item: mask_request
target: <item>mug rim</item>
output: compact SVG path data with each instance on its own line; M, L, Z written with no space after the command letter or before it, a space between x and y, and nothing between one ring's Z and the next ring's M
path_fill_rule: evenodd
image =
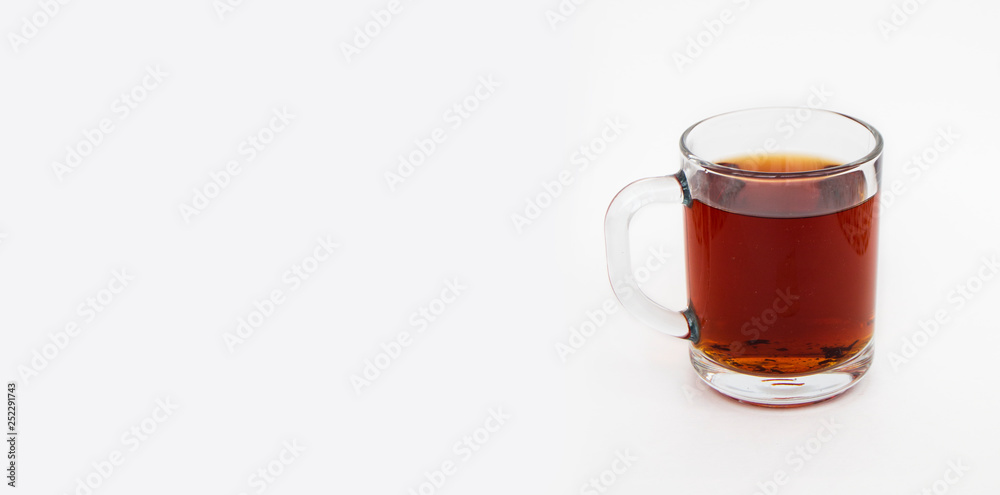
M861 120L839 112L824 109L792 106L768 106L735 110L714 115L701 120L693 124L682 133L680 140L680 147L682 155L687 159L695 162L707 169L724 174L748 177L771 178L819 177L837 174L863 165L879 158L883 149L883 139L881 133L867 122ZM699 126L709 121L734 114L778 109L797 110L803 109L842 117L861 125L874 137L875 143L871 150L862 157L844 164L818 170L805 171L767 172L740 169L720 164L697 155L687 145L688 136Z

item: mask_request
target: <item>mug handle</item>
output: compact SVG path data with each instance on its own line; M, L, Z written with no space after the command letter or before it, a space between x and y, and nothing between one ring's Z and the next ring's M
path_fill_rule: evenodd
M609 206L605 220L605 231L608 272L613 291L623 307L645 324L670 336L695 340L697 336L697 321L689 308L682 311L673 310L656 303L641 290L632 274L629 233L630 223L635 214L643 207L653 203L662 203L690 205L691 196L684 173L680 171L673 175L641 179L629 184L616 195Z

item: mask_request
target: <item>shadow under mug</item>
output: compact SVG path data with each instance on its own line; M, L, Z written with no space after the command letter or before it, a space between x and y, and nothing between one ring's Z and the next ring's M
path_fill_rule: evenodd
M642 322L666 334L691 340L690 359L698 375L712 388L732 398L759 405L786 406L807 404L837 396L858 382L871 365L875 309L878 209L882 136L871 125L839 113L808 108L778 107L736 111L708 118L689 127L681 136L681 170L673 175L641 179L626 186L611 202L605 221L608 269L614 292L624 307ZM688 307L680 310L665 308L644 293L632 275L629 236L630 221L639 209L653 203L683 204ZM786 168L766 166L790 157L816 161L824 166Z

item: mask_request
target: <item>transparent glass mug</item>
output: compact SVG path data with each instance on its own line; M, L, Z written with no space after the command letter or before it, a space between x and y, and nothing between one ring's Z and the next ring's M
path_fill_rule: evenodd
M674 175L641 179L625 187L611 202L605 223L609 277L618 300L639 320L666 334L691 340L690 359L698 375L715 390L740 401L771 406L807 404L836 396L857 383L871 365L875 306L878 210L882 137L872 126L842 114L817 109L776 107L737 111L708 118L689 127L681 136L681 170ZM672 203L684 205L684 217L688 307L678 311L656 303L640 289L631 273L629 226L636 211L651 203Z

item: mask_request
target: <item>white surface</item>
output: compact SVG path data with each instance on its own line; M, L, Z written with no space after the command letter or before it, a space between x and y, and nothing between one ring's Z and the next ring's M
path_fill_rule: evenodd
M220 20L211 0L150 3L96 0L68 3L21 49L0 47L0 294L4 380L20 380L19 486L21 493L75 493L78 481L118 450L124 460L94 494L261 493L261 483L252 477L295 441L305 449L266 488L266 493L409 493L446 460L456 463L439 494L578 493L625 451L638 460L607 489L618 494L688 493L753 494L782 470L788 477L778 494L917 493L938 481L938 492L984 494L1000 491L995 354L1000 338L995 311L1000 282L990 281L961 309L949 294L1000 251L997 202L1000 65L997 4L985 1L927 1L886 41L878 26L901 2L686 1L587 1L553 31L545 17L558 1L458 2L405 1L386 29L348 64L341 47L386 1L340 3L247 1ZM868 120L886 135L883 186L899 181L903 192L882 217L876 365L862 384L842 398L813 407L780 411L739 405L699 386L687 360L687 344L652 332L619 310L564 364L554 348L594 310L613 299L606 278L601 228L604 210L615 192L633 179L672 172L678 162L677 139L686 125L722 111L753 106L806 104L812 86L834 93L822 106ZM661 246L670 258L646 285L665 300L683 300L679 210L663 207L641 212L635 250ZM76 310L123 267L136 278L40 372L25 382L19 373L65 324L87 319ZM177 208L232 159L244 170L201 215L186 224ZM94 154L61 182L50 167L105 116L115 125ZM223 336L276 288L285 301L235 353L228 352ZM519 235L510 218L565 169L573 170L573 183ZM404 330L412 344L359 397L349 379ZM439 127L447 139L392 193L383 175ZM670 55L730 8L733 22L681 73ZM285 106L296 117L252 163L237 148ZM601 134L608 117L628 127L584 172L571 163L574 149ZM907 362L894 369L889 356L941 309L949 322ZM341 246L296 290L284 272L310 255L321 236L329 236ZM490 75L502 85L458 129L445 113ZM156 65L169 75L126 119L112 105ZM411 323L411 313L430 303L452 279L467 287L422 334ZM923 174L907 173L907 157L932 145L939 128L961 135ZM493 407L511 416L470 458L452 446L487 422ZM141 444L125 433L167 398L178 408ZM0 6L4 39L40 8L33 0L14 0ZM972 468L957 479L948 469L954 461ZM829 419L841 426L832 437L819 430ZM815 451L806 461L797 446Z

